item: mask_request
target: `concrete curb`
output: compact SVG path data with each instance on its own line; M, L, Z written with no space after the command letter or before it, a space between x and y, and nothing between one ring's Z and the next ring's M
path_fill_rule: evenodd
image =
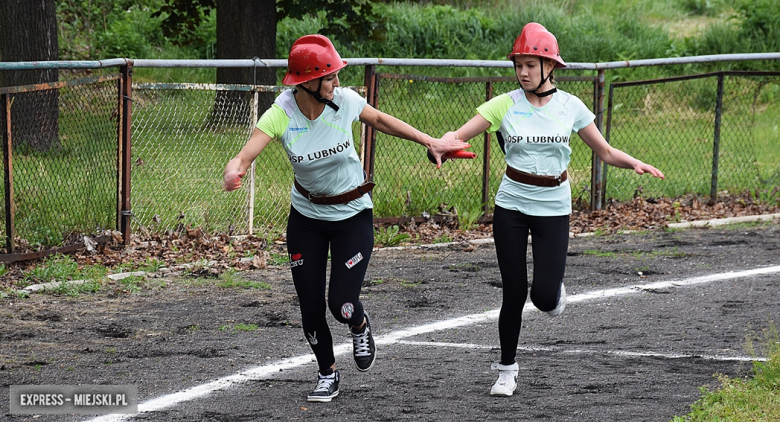
M730 217L726 218L686 222L668 224L667 227L674 229L693 228L712 227L749 222L772 221L776 219L780 219L780 213L775 214L757 215L750 216ZM482 238L478 239L473 239L463 242L453 242L425 245L402 246L383 248L374 248L374 252L385 250L392 251L412 249L431 248L436 248L465 243L478 245L494 243L493 238ZM570 238L595 236L597 233L589 232L587 233L570 233ZM632 233L638 231L623 231L619 233ZM529 243L531 243L531 238L529 234Z
M64 284L77 285L86 284L87 280L72 280L70 281L57 281L46 283L31 285L17 291L18 292L28 292L26 293L40 292L48 290L54 290L60 287Z
M719 219L685 222L670 224L666 225L670 228L684 228L707 227L713 227L746 222L769 221L776 219L780 219L780 213L775 214L748 216L732 217Z

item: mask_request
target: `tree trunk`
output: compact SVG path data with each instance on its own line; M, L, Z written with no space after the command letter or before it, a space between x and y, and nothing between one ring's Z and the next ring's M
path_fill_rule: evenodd
M6 62L27 61L44 61L57 60L59 54L55 0L0 0L0 61ZM32 92L15 94L11 111L13 146L26 145L37 151L47 151L58 144L58 92L55 88ZM56 82L58 78L58 69L40 70L0 71L0 86L16 86Z
M216 28L217 36L216 59L251 59L255 57L262 59L274 59L276 50L276 29L277 17L275 0L255 0L251 1L233 0L217 0L217 23ZM217 68L217 84L243 84L276 85L276 72L274 68L257 67L259 68ZM244 113L251 104L245 92L218 91L214 112L214 118L231 120L235 122L252 113ZM274 93L261 93L259 109L264 110L270 106L274 99Z

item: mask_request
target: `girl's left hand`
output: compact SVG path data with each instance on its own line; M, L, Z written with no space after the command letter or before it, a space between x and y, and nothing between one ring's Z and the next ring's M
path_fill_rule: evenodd
M653 166L640 161L637 165L633 166L636 173L641 175L646 173L650 173L652 175L657 178L666 179L662 172Z

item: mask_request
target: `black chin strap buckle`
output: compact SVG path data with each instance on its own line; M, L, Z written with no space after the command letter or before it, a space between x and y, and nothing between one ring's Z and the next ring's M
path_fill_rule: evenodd
M315 98L315 100L319 102L327 105L334 109L334 111L338 111L340 107L330 100L323 98L319 93L319 89L322 83L321 78L320 79L320 86L316 92L309 90L301 85L299 85L300 88Z

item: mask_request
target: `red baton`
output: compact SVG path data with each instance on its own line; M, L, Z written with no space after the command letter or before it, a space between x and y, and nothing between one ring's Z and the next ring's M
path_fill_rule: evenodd
M473 159L476 157L476 153L464 150L460 150L458 151L445 153L442 157L441 163L443 163L448 159ZM427 152L427 156L430 162L435 164L436 160L429 150Z

